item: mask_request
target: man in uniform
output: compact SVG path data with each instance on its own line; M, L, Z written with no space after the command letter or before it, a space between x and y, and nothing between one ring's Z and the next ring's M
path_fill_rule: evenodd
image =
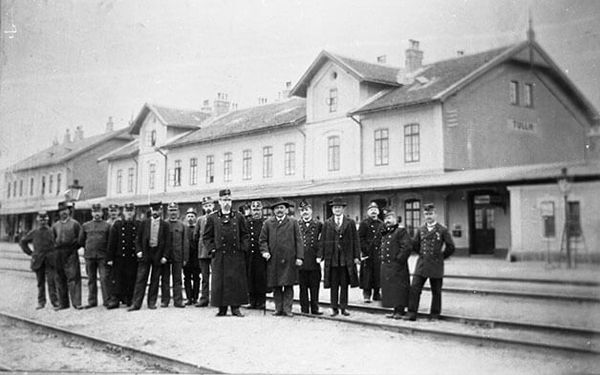
M169 224L161 218L162 208L162 202L155 202L150 204L151 217L146 219L141 223L139 232L136 241L136 256L139 261L136 278L136 282L132 304L128 311L140 310L142 304L149 275L150 275L150 284L148 290L148 296L147 303L149 309L156 309L156 303L158 295L159 281L163 265L167 263L167 254L170 238Z
M103 305L107 306L109 302L109 297L107 281L107 270L105 266L105 261L109 238L110 224L103 220L103 213L101 204L92 204L92 215L93 219L84 223L79 234L79 245L84 247L84 255L86 266L86 271L88 278L88 303L84 308L92 308L97 306L98 302L97 296L98 292L97 282L99 277L102 295Z
M198 300L200 285L200 269L198 255L198 240L196 237L196 230L197 214L194 208L191 207L186 211L185 222L189 236L189 241L188 250L189 254L187 263L183 266L184 280L184 286L186 294L186 305L196 304Z
M259 240L260 234L265 220L263 217L263 204L259 201L253 201L250 206L251 210L251 217L247 220L247 224L249 232L249 248L247 262L248 285L250 309L264 309L266 301L266 293L268 292L267 281L267 261L262 257Z
M121 218L120 215L120 209L119 205L115 204L109 204L108 207L108 217L109 215L107 222L112 226L115 222Z
M325 221L321 241L321 253L319 257L324 259L325 263L324 267L325 271L324 288L331 288L330 296L332 311L331 317L338 315L341 307L342 315L346 316L351 315L347 312L348 300L348 287L358 287L358 275L355 267L360 263L360 246L358 234L354 220L343 216L346 204L341 197L335 197L331 203L333 215Z
M189 258L189 239L188 226L183 223L179 220L179 208L177 203L172 202L167 206L168 214L168 219L170 234L170 240L167 246L167 257L168 261L163 267L161 281L161 307L168 307L170 300L170 279L172 274L173 284L173 294L174 306L178 308L184 308L182 292L182 276L183 266L186 265Z
M413 248L419 255L415 269L410 290L409 299L408 313L404 318L412 321L416 320L420 297L424 283L428 278L430 284L432 296L430 310L430 318L434 320L438 319L441 313L441 294L444 269L444 259L448 258L454 252L455 248L451 235L447 228L436 222L436 217L435 208L432 202L424 205L423 213L425 220L425 224L418 229L413 244Z
M126 203L124 207L122 220L117 220L110 229L107 254L107 264L111 269L111 274L115 281L109 300L108 309L118 308L121 301L129 308L132 304L137 271L136 246L136 237L139 231L141 224L139 220L135 219L135 207L133 203Z
M300 298L301 312L305 313L309 313L309 291L310 293L310 313L316 315L322 315L318 307L321 276L321 268L320 263L316 260L319 253L320 240L323 224L312 217L312 207L308 201L304 200L299 205L301 219L299 222L300 231L303 239L304 253L304 261L299 270L299 278Z
M49 217L46 211L39 211L37 217L38 227L27 233L19 242L20 246L25 253L31 257L31 269L35 272L37 281L38 293L38 303L36 309L41 309L45 307L46 301L45 285L47 280L49 298L51 303L54 308L58 307L59 305L55 282L55 273L53 261L54 241L54 236L48 224ZM33 252L28 245L33 242Z
M367 209L368 217L361 222L358 230L361 248L360 286L363 291L364 303L371 303L371 295L373 295L373 300L377 301L380 300L380 269L381 263L380 258L379 247L381 243L381 232L383 228L383 222L378 218L379 210L377 203L371 202Z
M273 288L275 307L275 316L292 316L293 290L293 285L298 282L298 268L303 264L304 254L303 242L298 223L294 218L288 216L289 208L293 204L281 199L271 206L275 215L264 222L259 239L262 255L267 261L267 284L269 288Z
M57 274L56 279L59 302L59 306L57 310L69 308L69 296L74 309L82 309L81 282L81 275L78 251L79 247L79 234L81 230L81 226L76 220L71 218L73 203L64 201L58 204L59 217L59 221L53 224L52 231L55 239L56 257L56 270Z
M198 243L198 257L201 275L201 290L199 302L194 306L199 307L205 307L209 305L210 297L209 287L211 270L211 255L203 240L203 236L208 216L214 211L214 202L212 198L208 196L202 198L202 208L204 212L202 216L199 217L197 222L194 235L195 239Z
M231 307L232 315L242 317L239 307L248 301L246 268L245 261L248 242L248 233L245 220L240 213L232 210L232 203L231 192L228 188L219 192L219 201L220 209L207 217L203 235L203 241L209 252L213 254L211 286L211 305L219 308L216 316L226 316L227 306Z

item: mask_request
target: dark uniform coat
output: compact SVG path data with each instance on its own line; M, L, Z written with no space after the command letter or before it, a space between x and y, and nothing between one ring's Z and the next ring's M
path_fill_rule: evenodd
M189 227L178 219L173 221L168 221L169 225L170 235L171 240L168 245L167 257L171 262L186 263L189 259Z
M380 266L381 262L380 253L381 235L384 225L381 220L368 217L360 223L358 230L361 248L361 253L362 257L368 257L361 262L360 275L360 288L368 290L373 289L378 289L380 286Z
M206 225L203 234L203 241L208 251L213 254L212 265L211 292L211 305L216 307L233 306L239 306L248 302L246 268L246 254L249 237L245 219L240 213L233 211L228 215L224 215L220 210L207 216Z
M249 248L247 256L248 289L250 294L262 294L270 292L270 290L267 286L267 261L262 256L259 239L265 218L261 218L257 219L251 218L247 220L247 224L249 232Z
M109 277L111 281L110 293L112 298L120 299L126 303L130 303L133 296L137 271L136 244L136 240L141 224L139 220L134 219L130 220L116 220L110 229L109 236L106 260L114 262Z
M159 219L160 221L158 237L158 244L156 249L151 249L150 247L151 217L143 221L140 226L140 230L137 239L136 252L142 252L142 257L141 261L147 262L151 262L155 265L161 266L160 260L162 257L169 258L168 247L167 247L170 242L170 234L169 225L165 220ZM113 226L116 225L117 221Z
M437 222L431 231L428 230L426 225L421 226L418 230L415 237L413 249L419 256L415 269L414 274L429 278L442 278L444 274L444 259L448 258L454 252L455 248L451 235L447 228ZM441 248L445 245L445 249Z
M331 281L329 268L333 265L333 258L335 247L337 246L345 265L348 269L349 283L351 287L356 287L359 285L358 278L358 273L353 259L360 259L360 244L358 234L354 220L344 217L341 227L338 229L333 215L324 223L321 239L320 257L324 260L324 288L330 288Z
M286 215L280 224L274 215L265 221L262 228L259 241L262 253L270 253L271 257L267 263L267 283L269 287L286 286L290 286L298 283L298 266L295 265L296 259L304 259L304 253L303 242L297 220Z
M405 229L396 225L388 229L386 227L382 233L381 246L381 273L382 307L406 307L408 303L409 289L410 285L409 270L407 261L410 255L412 244L410 237Z
M323 227L323 224L319 221L312 219L307 225L304 220L298 221L303 240L304 250L304 260L303 264L300 268L300 270L310 271L315 270L320 270L320 264L315 261L320 252L320 239Z

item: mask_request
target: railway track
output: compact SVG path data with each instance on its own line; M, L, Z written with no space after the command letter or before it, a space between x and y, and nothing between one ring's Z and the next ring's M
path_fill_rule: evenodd
M118 353L125 356L145 362L152 368L162 373L189 373L212 374L218 374L223 373L216 370L195 365L195 364L182 361L114 342L108 341L91 335L80 333L12 314L4 312L0 312L0 319L12 324L43 331L71 341L75 340L81 344L102 350ZM0 371L6 371L10 372L19 370L11 368L9 364L0 364Z

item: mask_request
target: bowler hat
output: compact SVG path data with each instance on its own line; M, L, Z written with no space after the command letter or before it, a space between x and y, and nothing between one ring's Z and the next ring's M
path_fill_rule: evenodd
M65 209L67 209L71 207L67 204L70 203L66 201L62 201L58 203L58 210L61 211Z
M328 204L331 206L347 206L347 203L340 197L336 197Z
M271 209L273 209L278 206L281 205L283 205L287 207L287 208L295 206L293 204L287 201L282 198L279 198L275 203L271 205Z
M395 211L391 210L387 210L384 214L384 217L393 216L397 216Z

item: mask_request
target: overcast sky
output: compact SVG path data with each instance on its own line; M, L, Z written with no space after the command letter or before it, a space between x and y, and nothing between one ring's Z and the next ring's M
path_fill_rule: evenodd
M108 116L114 116L117 128L124 127L146 101L183 108L200 108L203 99L214 99L217 92L224 92L241 107L256 105L259 96L274 100L286 81L296 82L320 51L325 49L345 55L371 61L385 54L390 65L402 66L408 39L420 40L425 63L455 56L457 49L472 53L525 40L529 7L532 11L537 40L596 107L600 105L600 1L546 0L440 1L266 0L214 1L112 0L0 0L1 13L0 98L0 169L49 146L54 138L61 140L66 129L82 125L86 136L103 132Z

